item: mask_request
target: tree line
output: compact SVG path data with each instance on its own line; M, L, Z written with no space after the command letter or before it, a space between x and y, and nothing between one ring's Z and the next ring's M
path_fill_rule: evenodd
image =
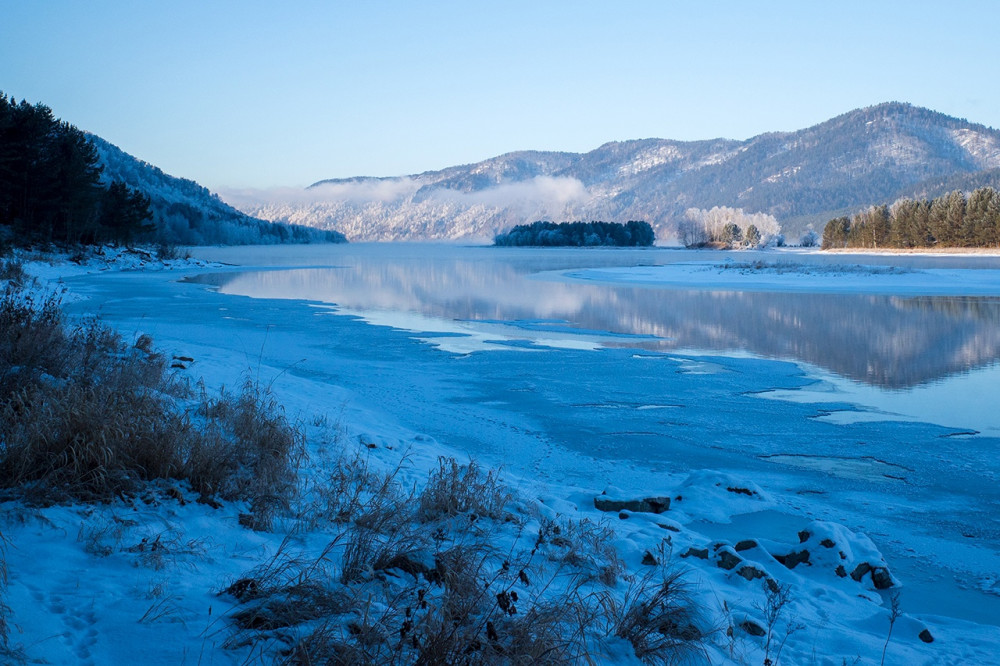
M930 200L900 199L891 206L873 206L850 217L842 216L829 221L824 228L822 244L823 249L840 248L872 248L981 247L1000 247L1000 192L991 187L980 187L966 196L962 191L956 190Z
M580 221L556 223L549 221L536 221L530 224L518 225L509 231L498 235L494 239L494 246L631 246L652 246L656 238L652 228L646 221L633 221L623 223L598 221L584 222Z
M41 104L18 103L0 92L0 225L9 228L8 234L17 242L65 242L72 243L131 242L133 238L152 231L150 201L146 195L120 181L102 184L98 151L88 135L74 126L55 117L49 108Z

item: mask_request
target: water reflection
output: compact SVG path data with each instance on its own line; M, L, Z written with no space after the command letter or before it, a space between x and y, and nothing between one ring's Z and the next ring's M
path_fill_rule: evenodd
M906 388L992 364L1000 357L1000 299L993 297L907 297L875 295L679 290L550 281L533 277L537 272L585 267L663 263L665 257L651 253L544 253L452 248L401 255L368 251L336 256L337 267L260 271L202 276L199 281L214 283L224 292L258 297L303 299L327 302L356 313L379 311L384 322L386 313L413 313L450 322L458 320L489 328L490 335L538 341L558 337L598 338L605 346L626 346L657 350L694 349L722 352L744 351L767 357L795 359L819 366L839 375L884 388Z

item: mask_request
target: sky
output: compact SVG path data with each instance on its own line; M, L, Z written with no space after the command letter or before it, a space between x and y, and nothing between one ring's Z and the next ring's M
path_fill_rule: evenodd
M210 188L301 186L326 178L402 175L470 163L515 150L589 151L608 141L656 137L683 140L750 137L764 132L798 130L856 108L888 101L904 101L1000 129L1000 65L994 35L1000 12L997 0L907 1L642 1L368 2L144 1L0 0L0 90L12 97L46 104L60 117L177 176L193 179Z

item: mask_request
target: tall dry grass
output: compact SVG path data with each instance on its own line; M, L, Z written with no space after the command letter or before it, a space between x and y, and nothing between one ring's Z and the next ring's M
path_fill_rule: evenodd
M273 514L286 505L295 487L295 461L302 449L302 435L287 419L267 388L249 380L239 393L212 398L203 393L195 413L183 409L192 392L169 370L166 358L153 350L148 336L129 344L116 332L94 319L71 323L63 314L58 296L39 297L10 281L0 301L0 486L7 496L21 496L42 504L67 501L105 501L137 492L143 483L159 478L189 483L196 492L225 499L249 501L255 520L265 525Z

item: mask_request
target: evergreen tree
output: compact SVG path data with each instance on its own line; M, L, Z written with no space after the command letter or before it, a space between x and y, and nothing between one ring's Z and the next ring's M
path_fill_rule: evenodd
M63 122L58 124L54 144L56 171L53 178L59 195L54 197L55 205L54 217L52 221L52 234L57 239L77 243L82 242L93 243L97 238L97 205L101 195L100 176L102 170L98 163L96 148L83 132L71 125Z
M100 223L109 239L120 243L131 244L134 235L152 232L155 227L147 222L152 216L149 197L119 181L114 181L103 194L101 201Z
M847 246L851 224L851 220L846 215L829 221L824 228L821 249L843 248Z
M759 231L755 225L751 224L746 230L745 241L746 246L750 248L757 248L760 244L762 239Z
M962 247L967 245L965 222L966 212L966 201L963 193L957 190L946 195L945 201L944 220L948 241L944 246Z
M984 247L994 245L1000 240L996 237L997 221L1000 214L1000 196L993 188L986 187L975 190L970 194L967 205L965 223L963 227L965 231L965 237L969 245Z
M929 204L925 201L917 201L910 199L903 199L894 204L890 211L890 223L889 244L894 247L903 248L925 247L930 244L930 237L928 224Z
M730 247L742 240L742 232L739 226L733 222L728 222L722 229L719 241L726 245L728 247Z

